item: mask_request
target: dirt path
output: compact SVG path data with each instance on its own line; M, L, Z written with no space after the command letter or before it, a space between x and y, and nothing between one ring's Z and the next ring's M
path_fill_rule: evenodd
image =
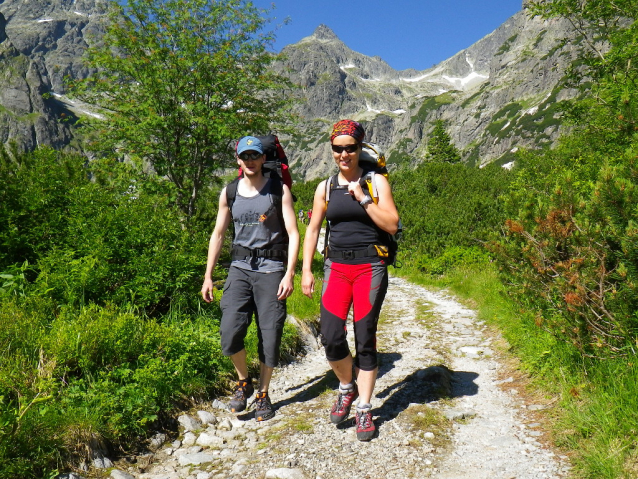
M543 430L529 416L542 406L526 403L507 387L508 380L497 380L502 367L493 357L491 342L474 313L443 293L433 292L398 278L392 277L379 328L380 371L373 401L373 414L379 435L366 444L357 441L352 419L336 427L329 422L328 411L334 399L337 381L327 366L323 350L315 343L303 358L276 371L270 393L278 413L274 419L256 424L250 411L236 417L225 411L222 403L216 402L213 414L198 412L204 424L191 424L185 415L180 422L186 427L179 440L160 445L154 454L139 459L137 464L112 473L114 478L175 479L284 478L299 479L355 478L383 479L424 478L521 479L567 477L568 466L564 458L558 457L542 444Z

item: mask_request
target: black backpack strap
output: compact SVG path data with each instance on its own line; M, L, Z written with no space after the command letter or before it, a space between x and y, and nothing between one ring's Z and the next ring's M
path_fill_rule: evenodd
M331 192L338 186L338 174L337 174L326 179L326 190L325 195L326 213L327 211L328 205ZM328 258L328 250L330 231L330 221L326 219L326 228L324 244L324 248L323 255L324 253L324 258Z
M226 194L227 204L230 211L232 218L232 207L236 198L237 193L238 185L240 178L238 177L226 186Z
M278 176L270 177L270 185L269 187L271 200L276 209L278 218L283 234L287 237L287 232L283 215L283 182Z

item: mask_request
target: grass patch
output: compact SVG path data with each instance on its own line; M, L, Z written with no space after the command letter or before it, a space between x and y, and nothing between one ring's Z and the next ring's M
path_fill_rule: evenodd
M422 441L427 442L438 449L446 449L451 443L451 434L452 422L445 417L440 410L424 405L416 405L409 408L399 416L400 421L408 427L410 431L416 434Z
M432 310L434 304L427 302L423 301L419 301L417 305L417 319L424 325L429 329L433 329L439 326L439 322L436 315Z
M452 103L454 99L453 95L449 92L433 97L429 97L423 101L420 107L418 112L415 116L411 118L411 123L418 121L425 122L430 114L432 112L440 108L441 106Z

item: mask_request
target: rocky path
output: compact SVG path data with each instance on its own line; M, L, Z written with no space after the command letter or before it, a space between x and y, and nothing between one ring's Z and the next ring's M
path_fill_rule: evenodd
M379 331L380 369L373 404L373 414L379 435L367 443L357 442L353 419L334 427L329 421L328 412L336 394L337 380L329 370L322 350L314 339L307 354L298 361L276 370L270 393L277 411L275 418L258 424L249 412L235 416L226 411L223 403L216 401L210 410L180 416L180 439L168 440L160 435L155 440L155 450L127 466L121 464L109 473L116 479L209 479L269 478L292 479L364 478L375 479L412 478L533 479L566 477L569 471L567 461L543 445L543 429L532 417L544 406L525 403L508 384L512 378L500 379L503 368L493 356L492 342L474 313L444 293L432 292L398 278L392 278L382 314Z

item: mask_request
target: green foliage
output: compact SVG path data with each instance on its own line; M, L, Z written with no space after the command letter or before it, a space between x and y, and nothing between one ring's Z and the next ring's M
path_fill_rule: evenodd
M84 160L78 156L64 155L50 149L44 148L32 153L22 153L0 149L0 238L0 271L15 263L27 262L34 264L40 252L49 250L61 241L64 235L66 222L68 218L67 209L70 203L69 194L75 187L89 183L87 173L82 167Z
M40 271L36 284L40 290L48 292L64 304L104 303L110 301L122 304L130 303L146 309L151 313L167 310L171 301L175 302L185 295L194 294L204 255L202 245L205 241L204 235L192 235L181 227L175 210L171 208L167 198L140 191L122 193L116 190L105 189L95 184L89 184L72 192L72 205L68 208L67 240L42 256L38 264Z
M441 162L456 163L460 162L461 158L459 150L453 144L449 135L445 129L445 125L443 120L436 120L434 123L434 127L428 139L427 146L426 160L432 162Z
M1 291L24 295L27 288L35 289L34 294L55 299L58 304L75 305L112 302L133 305L154 314L167 311L171 303L183 302L195 308L196 292L200 285L197 277L205 259L205 233L192 233L182 227L179 212L174 208L160 181L146 180L133 169L117 163L93 162L90 168L84 167L82 158L59 154L49 149L41 149L0 165L5 180L0 187L0 222L2 226L0 262L3 281Z
M511 175L509 171L492 165L482 169L470 168L463 164L437 163L422 163L415 169L403 168L393 173L391 180L394 196L404 227L403 239L400 244L399 259L410 258L410 264L423 271L439 274L448 268L461 263L480 261L484 254L478 252L493 232L506 219L498 197L506 190Z
M537 312L536 322L560 338L575 345L582 354L595 357L634 354L638 333L636 273L638 266L634 243L636 216L636 154L635 111L638 98L635 86L638 70L633 66L635 26L620 19L619 14L636 15L635 6L629 2L620 2L613 7L605 2L588 2L584 7L578 2L568 0L534 5L535 12L550 15L569 15L574 26L583 34L591 49L583 58L569 80L592 87L592 93L572 102L568 114L576 127L557 150L523 161L510 195L508 229L508 238L495 248L501 256L503 274L525 306ZM609 41L607 51L599 50L600 38ZM596 80L595 84L583 83L584 74Z
M297 198L297 200L293 206L297 209L302 208L305 212L313 206L314 195L317 187L320 182L326 178L321 178L309 182L303 183L296 183L294 186L294 193Z
M421 271L429 275L442 275L451 271L459 267L466 267L478 264L485 264L489 262L489 256L486 250L478 247L470 247L450 246L439 256L433 259L426 257L420 259L417 265Z
M231 141L243 135L270 132L270 122L286 115L283 108L288 102L282 90L291 87L288 81L268 68L275 57L266 50L274 40L273 33L264 31L267 22L262 11L246 0L228 0L213 2L206 0L129 0L125 6L113 2L107 34L89 48L86 65L96 73L72 86L75 94L92 104L100 106L102 118L87 119L87 124L98 132L92 148L105 155L127 155L147 161L160 176L168 178L175 187L177 205L189 219L195 214L200 191L210 184L214 171L232 158Z
M638 329L638 323L635 313L638 303L637 277L638 265L634 239L637 221L634 205L638 191L636 182L635 153L619 159L616 165L606 163L601 167L593 154L581 162L574 161L568 166L568 156L557 162L552 160L567 153L563 148L531 164L534 172L524 171L514 185L520 185L519 181L536 186L540 195L534 197L513 191L510 205L518 214L506 223L509 239L494 249L501 255L503 271L512 288L512 294L518 295L529 308L538 312L536 323L576 346L584 355L599 356L633 353ZM533 183L525 181L533 174Z
M3 357L0 363L0 401L2 415L8 426L0 436L0 471L5 472L1 465L28 451L21 449L28 443L37 444L32 453L39 461L30 467L35 478L34 471L51 462L57 454L79 453L74 447L86 447L81 443L93 434L114 444L144 433L177 402L187 397L197 398L222 388L233 366L221 354L216 323L203 316L195 320L178 316L160 323L114 307L104 308L93 305L76 312L66 308L56 318L50 318L43 308L12 302L0 305L0 346ZM51 454L36 455L37 447L51 448ZM45 434L43 438L32 437L38 430Z
M572 36L571 42L586 49L574 66L568 78L570 86L579 87L586 95L574 103L571 113L572 120L599 142L605 141L619 145L630 143L636 134L638 93L636 86L638 78L638 69L633 61L638 54L638 26L635 21L638 16L638 6L634 0L623 0L612 2L601 0L582 2L575 0L559 0L550 2L539 1L531 2L530 14L541 15L546 18L561 16L569 20L577 34Z
M453 96L448 92L434 97L429 97L422 103L416 116L411 118L411 123L418 121L425 122L430 114L431 113L446 104L449 104L453 102Z

